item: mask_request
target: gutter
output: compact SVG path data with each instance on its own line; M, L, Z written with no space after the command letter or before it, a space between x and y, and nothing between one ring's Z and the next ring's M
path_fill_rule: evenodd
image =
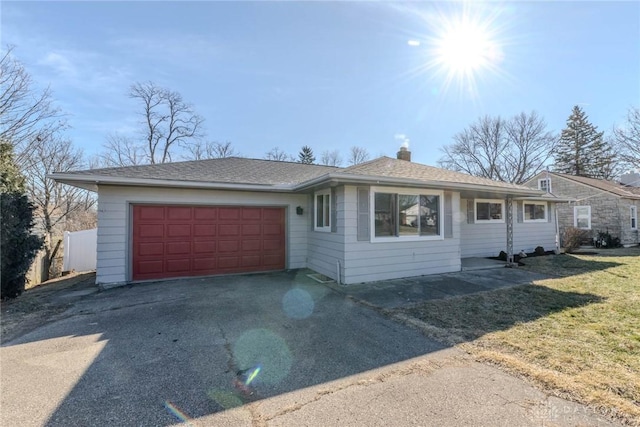
M162 179L136 178L126 178L97 175L84 175L55 173L47 175L46 177L62 183L76 186L81 183L91 186L106 185L129 186L160 187L185 188L198 189L210 189L273 192L292 192L293 188L291 184L281 184L277 185L263 184L245 184L193 181L182 181Z
M442 189L459 190L469 190L490 192L510 194L526 196L536 196L541 197L544 193L538 190L517 188L495 187L486 186L481 184L463 183L458 183L443 181L419 181L412 179L404 178L384 177L364 175L341 174L327 174L299 184L293 187L294 191L299 191L306 190L318 185L333 182L358 184L361 183L383 185L393 184L408 185L416 187L426 187Z

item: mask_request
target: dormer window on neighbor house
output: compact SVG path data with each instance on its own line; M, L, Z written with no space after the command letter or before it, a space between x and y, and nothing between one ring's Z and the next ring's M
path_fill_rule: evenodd
M543 179L538 179L538 189L544 191L548 193L551 193L551 182L550 178L541 178Z

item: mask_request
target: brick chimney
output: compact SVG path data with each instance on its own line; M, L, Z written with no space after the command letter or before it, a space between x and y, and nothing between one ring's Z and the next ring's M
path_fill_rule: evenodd
M411 153L406 146L401 146L399 151L397 153L397 159L411 162Z

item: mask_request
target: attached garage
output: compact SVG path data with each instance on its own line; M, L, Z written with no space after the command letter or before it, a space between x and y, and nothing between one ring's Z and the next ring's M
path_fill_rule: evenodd
M132 206L132 280L143 280L190 276L281 270L285 268L285 209L277 207L245 206L200 206L141 204Z

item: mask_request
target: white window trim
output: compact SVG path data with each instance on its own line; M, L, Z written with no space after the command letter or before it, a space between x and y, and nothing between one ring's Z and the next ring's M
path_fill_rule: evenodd
M545 192L551 193L551 179L549 178L539 178L538 181L538 189L542 191L547 191ZM547 189L545 190L542 189L541 182L544 182L542 181L547 181Z
M545 202L532 201L528 201L524 200L522 204L522 208L523 210L522 214L523 222L547 222L548 220L548 204ZM540 219L527 219L526 216L526 210L525 206L528 205L539 205L544 207L544 218Z
M581 205L579 206L574 206L574 213L573 211L574 217L574 227L581 229L587 230L591 230L592 226L591 219L591 206L589 205ZM587 208L588 210L588 226L589 227L585 228L578 227L578 221L577 210L580 208Z
M444 240L444 191L428 189L411 189L399 187L370 187L370 201L369 205L370 209L369 213L370 219L370 243L382 243L416 241L433 241ZM375 193L386 193L404 195L412 195L439 196L439 235L435 236L395 236L375 237Z
M474 204L474 223L505 223L505 201L500 199L475 199ZM502 211L501 214L501 219L477 219L477 203L500 203Z
M630 206L630 219L632 223L635 222L635 227L632 226L631 229L634 230L638 230L638 216L637 212L638 212L637 206ZM635 221L632 220L635 219Z
M325 232L331 232L331 202L332 204L331 195L331 190L329 189L314 192L314 201L313 206L314 212L313 221L314 227L314 231ZM318 211L317 200L318 196L329 196L324 200L328 200L328 205L322 208L328 209L329 215L328 214L329 223L321 227L317 226L318 222L317 219Z

